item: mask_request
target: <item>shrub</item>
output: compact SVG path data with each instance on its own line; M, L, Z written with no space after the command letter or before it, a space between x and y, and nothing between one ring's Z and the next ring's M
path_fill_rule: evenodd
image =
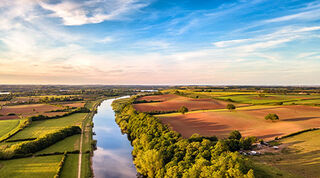
M235 105L231 104L228 104L227 107L227 109L231 111L232 110L236 109Z
M268 120L274 121L279 120L279 119L278 115L269 113L266 117L265 115L265 119Z
M244 137L246 138L241 138L240 140L241 148L245 150L249 150L252 149L252 144L256 142L257 140L257 138L255 137Z
M240 140L242 137L241 133L237 130L235 130L230 133L228 138L231 139L233 139Z
M177 111L179 112L183 114L184 114L189 111L187 107L183 106Z

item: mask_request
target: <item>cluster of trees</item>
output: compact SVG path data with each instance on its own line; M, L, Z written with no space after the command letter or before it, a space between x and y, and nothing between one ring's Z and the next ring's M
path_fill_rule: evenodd
M65 138L76 134L80 134L82 129L78 126L72 126L70 127L66 127L58 131L51 133L45 135L36 139L31 141L27 141L16 144L8 148L1 150L0 151L0 159L9 159L15 157L21 157L26 156L29 154L34 153L43 149Z
M11 94L7 94L9 95L5 95L1 96L0 94L0 101L10 101L13 97L13 95Z
M134 104L145 103L151 103L160 102L162 101L152 100L148 100L150 101L144 100L136 100L135 99Z
M140 174L150 177L181 177L185 178L190 177L254 177L253 171L247 159L242 156L237 152L233 152L231 144L245 145L253 140L240 137L236 135L225 140L219 140L215 137L202 137L196 134L188 139L183 138L176 132L172 131L157 118L145 113L140 113L135 110L132 105L134 97L130 99L117 100L113 102L113 108L116 113L116 121L124 133L126 133L134 148L132 152L137 170Z
M78 96L67 96L61 97L62 96L58 97L45 97L39 98L39 102L47 103L52 102L58 102L73 101L82 101L83 99L82 97Z

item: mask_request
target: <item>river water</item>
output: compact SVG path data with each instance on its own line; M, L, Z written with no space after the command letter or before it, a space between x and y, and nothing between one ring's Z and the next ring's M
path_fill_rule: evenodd
M112 109L111 104L114 99L109 99L102 102L93 118L94 124L94 132L97 134L93 137L97 142L97 150L94 151L94 155L92 159L93 165L94 176L98 178L135 178L137 173L135 167L133 163L131 152L133 148L132 147L128 139L126 134L123 135L119 127L115 121L115 114Z

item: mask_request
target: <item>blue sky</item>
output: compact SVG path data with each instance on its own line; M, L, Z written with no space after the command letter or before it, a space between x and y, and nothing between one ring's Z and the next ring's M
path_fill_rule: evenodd
M320 67L320 2L303 0L280 1L260 0L233 0L192 1L180 0L176 1L156 0L93 0L89 1L69 0L1 0L0 5L0 61L0 81L4 84L24 83L33 84L191 84L286 85L319 85Z

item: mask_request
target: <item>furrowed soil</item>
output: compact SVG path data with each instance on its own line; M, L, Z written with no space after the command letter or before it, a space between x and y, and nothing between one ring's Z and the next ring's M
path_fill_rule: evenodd
M295 132L311 128L320 128L320 107L302 106L283 106L275 107L261 106L263 107L252 109L247 109L243 108L233 111L212 111L194 112L183 114L175 114L171 115L169 114L157 115L164 123L169 125L174 130L180 133L185 137L189 137L195 133L206 136L217 136L220 138L225 138L233 130L239 130L243 136L256 136L265 140L271 140L276 137L280 137ZM275 122L265 120L264 117L270 113L276 113L280 118L280 120Z
M172 94L165 94L167 95L163 95L145 96L140 98L136 101L141 101L143 100L148 101L151 103L142 103L134 104L134 108L139 111L141 112L162 111L177 111L180 107L184 106L188 108L190 110L188 111L197 110L219 109L224 109L228 103L227 102L211 99L197 99L180 96Z

